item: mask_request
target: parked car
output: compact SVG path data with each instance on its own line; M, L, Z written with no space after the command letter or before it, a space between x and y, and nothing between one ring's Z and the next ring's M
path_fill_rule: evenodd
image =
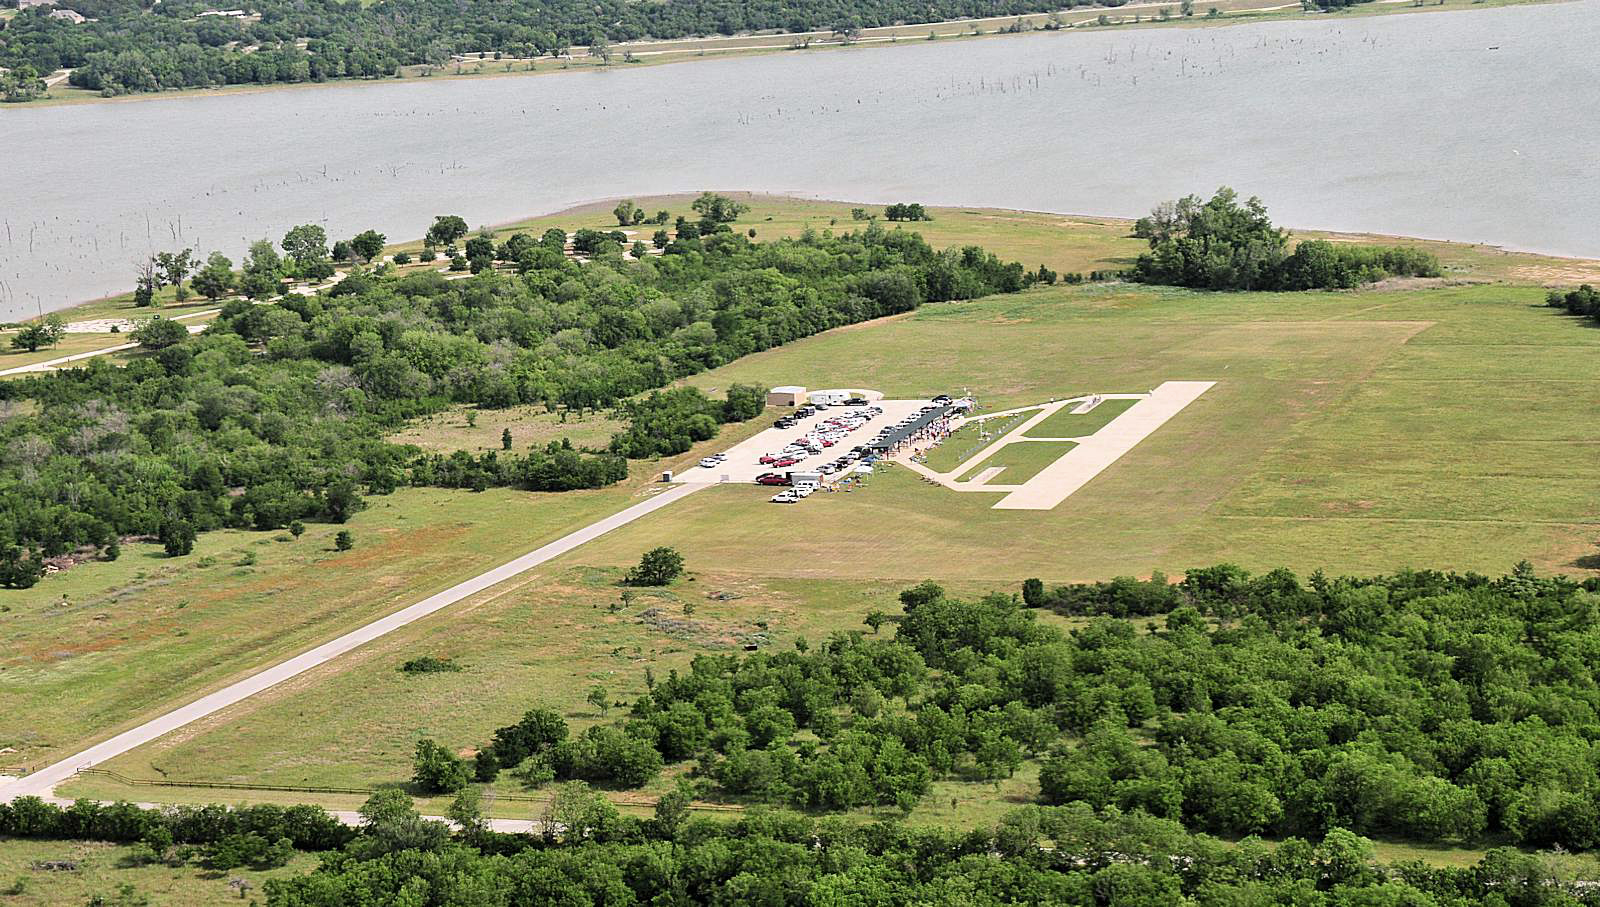
M786 456L770 464L780 468L794 465L799 462L799 459L791 456Z
M778 473L765 473L755 480L757 484L773 486L786 486L791 484L791 479L786 475Z
M775 503L786 503L788 504L797 503L799 499L792 491L784 491L773 496L770 500Z

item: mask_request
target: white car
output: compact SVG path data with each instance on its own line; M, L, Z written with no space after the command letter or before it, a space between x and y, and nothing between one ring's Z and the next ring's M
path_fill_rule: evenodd
M795 503L800 499L791 491L784 491L773 496L770 500L775 503Z
M808 484L798 486L792 491L792 495L797 498L803 498L807 497L815 491L815 487Z
M710 469L718 466L723 462L725 458L715 457L706 457L699 461L700 467Z

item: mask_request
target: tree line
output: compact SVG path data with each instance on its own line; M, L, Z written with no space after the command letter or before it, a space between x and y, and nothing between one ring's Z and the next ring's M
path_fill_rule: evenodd
M474 761L455 758L454 745L437 747L450 772L415 779L449 777L453 789L509 771L531 786L574 780L620 789L643 787L668 767L683 765L701 793L733 801L829 813L872 805L911 812L939 780L993 781L1037 760L1042 803L1149 815L1212 835L1324 836L1336 829L1429 842L1510 841L1525 847L1600 848L1600 673L1592 656L1600 625L1600 582L1538 577L1523 563L1503 578L1425 571L1368 577L1298 577L1283 569L1255 576L1231 564L1192 570L1180 582L1124 580L1050 588L1030 579L1022 592L962 601L930 581L904 591L893 637L878 634L885 615L868 615L871 634L851 631L791 651L699 656L684 673L645 677L646 691L620 717L572 735L559 713L539 707L482 742ZM1039 608L1094 619L1066 632L1035 619Z
M368 5L334 0L255 0L246 8L260 19L201 14L215 7L202 0L174 0L154 5L136 0L61 0L57 8L75 10L93 21L77 24L49 17L50 7L34 7L0 23L0 65L20 74L6 83L9 100L28 100L41 90L36 75L71 67L70 84L108 95L222 85L320 82L332 79L391 77L406 65L444 65L461 53L528 58L566 54L572 47L605 50L610 42L732 34L769 29L794 32L824 30L850 35L865 27L1047 12L1081 4L1056 0L826 0L801 5L727 0L674 0L668 3L560 0L534 5L505 4L488 0L382 0Z
M1149 251L1140 255L1127 276L1136 281L1211 290L1275 290L1348 289L1394 276L1437 277L1442 271L1435 255L1416 248L1305 240L1288 250L1288 232L1273 225L1261 200L1253 197L1241 203L1235 191L1222 186L1209 201L1193 195L1157 206L1151 214L1136 221L1133 234L1148 241Z
M215 282L196 274L188 285L220 294L219 286L237 286L258 299L231 299L200 335L167 318L149 322L136 335L148 351L121 368L95 358L87 366L0 384L0 401L22 402L0 426L0 583L25 586L38 578L46 558L93 545L108 556L122 537L229 527L281 528L298 519L344 521L363 506L363 497L411 484L471 488L508 485L538 490L597 487L625 476L624 458L673 454L714 433L718 423L759 413L759 388L731 388L727 400L712 401L696 390L672 391L626 404L619 415L634 422L606 450L582 451L565 444L521 452L437 456L382 440L408 420L460 403L494 408L523 404L579 410L607 409L697 372L834 327L914 309L921 304L1019 290L1024 269L975 247L936 251L917 234L870 225L859 231L756 243L720 222L712 233L673 237L662 255L630 260L609 238L596 241L585 264L563 254L566 234L465 237L475 276L453 281L432 270L401 274L389 262L363 266L383 249L352 249L348 276L315 294L283 293L286 278L325 273L332 254L320 229L291 231L282 254L267 239L256 243L240 274L213 256ZM429 236L451 255L466 226L442 217Z
M262 889L268 907L363 907L382 904L569 905L717 904L872 905L922 904L976 907L1052 903L1074 907L1180 907L1187 904L1295 904L1313 907L1369 907L1375 905L1566 907L1596 903L1595 889L1559 856L1496 847L1471 866L1436 868L1418 861L1380 862L1372 841L1339 828L1315 841L1293 837L1270 846L1255 837L1234 843L1186 830L1175 822L1109 808L1024 806L970 831L756 810L731 820L696 815L684 790L666 793L647 817L626 815L581 783L560 787L544 811L538 834L492 832L475 797L458 796L447 812L457 828L422 817L401 790L376 793L360 809L359 828L344 827L319 807L171 807L159 810L120 803L103 806L82 801L64 808L30 797L0 806L0 835L47 840L92 840L131 843L126 861L180 867L195 861L212 870L278 865L292 849L321 853L316 869L266 880Z

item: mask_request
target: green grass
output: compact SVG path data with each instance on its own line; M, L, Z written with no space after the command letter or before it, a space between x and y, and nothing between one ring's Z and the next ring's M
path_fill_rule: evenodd
M959 478L963 481L969 481L978 474L997 467L1003 470L987 481L992 484L1014 485L1024 483L1076 446L1074 442L1021 440L1011 442L979 463L966 470Z
M423 734L466 748L538 701L566 708L576 727L595 719L581 699L595 681L625 700L638 692L647 665L661 672L701 651L722 651L763 620L776 643L858 627L866 610L891 609L895 589L931 576L966 595L1014 587L1026 575L1061 582L1233 561L1252 568L1372 572L1413 565L1500 573L1525 556L1542 570L1581 573L1600 529L1590 373L1600 332L1542 307L1541 287L1422 284L1379 291L1294 294L1201 293L1117 285L1041 288L1014 296L945 305L814 337L695 377L689 383L717 392L734 382L874 387L895 397L970 386L989 412L1086 392L1148 389L1168 379L1216 380L1218 385L1053 512L993 511L994 496L931 487L903 468L882 469L859 491L814 496L797 507L774 508L758 488L712 487L557 561L113 763L127 774L328 785L394 783L407 777L411 745ZM334 527L318 526L297 543L258 533L207 533L193 557L170 561L132 544L117 563L80 565L25 592L0 592L0 633L11 644L0 658L0 744L20 747L14 763L35 764L518 554L630 501L634 486L565 496L404 490L357 517L355 552L327 551ZM1120 227L1037 214L936 210L937 245L982 240L1006 257L1047 251L1054 268L1078 270L1138 251ZM692 602L697 630L685 639L608 610L618 572L658 543L677 546L698 578L669 591L666 612ZM504 417L521 447L553 430L548 415L480 412L474 428L455 410L405 434L435 449L494 447ZM849 204L756 198L747 219L763 238L849 224ZM1457 256L1461 272L1499 279L1557 262L1430 243ZM636 464L635 480L731 444L769 423L758 418L669 463ZM393 667L419 653L455 656L466 671L407 678ZM603 226L609 204L529 223ZM66 792L152 797L83 778ZM216 792L169 790L162 799L217 800ZM998 810L994 795L963 788L953 794ZM687 197L641 202L686 212ZM953 439L932 454L953 457L969 446ZM535 807L504 802L496 811L519 816ZM1111 400L1086 417L1091 422L1111 416ZM260 793L237 799L319 799ZM717 589L741 595L725 602L705 597ZM1564 262L1569 278L1590 265ZM607 431L593 416L582 431Z
M74 354L112 347L131 342L131 338L128 334L92 333L68 333L58 344L33 351L13 349L10 344L14 332L0 333L0 371L55 359Z
M0 660L0 745L16 748L0 766L35 765L123 727L133 718L178 703L236 678L243 672L312 645L478 573L630 502L626 488L578 494L541 495L495 490L474 495L415 488L377 499L350 523L358 544L348 553L332 550L333 525L312 524L299 541L279 532L218 531L202 534L192 555L168 559L155 543L128 544L117 562L85 564L45 579L33 589L0 591L0 634L8 641Z
M522 450L564 438L579 447L605 448L613 435L624 427L624 423L606 414L550 413L542 406L526 405L498 409L458 406L417 420L388 439L396 443L414 444L426 450L438 452L500 450L502 446L502 432L509 429L513 439L513 450Z
M1600 345L1600 332L1542 307L1541 288L1478 286L1313 294L1214 294L1120 286L1045 289L972 303L930 306L910 317L820 336L751 357L691 380L695 382L871 386L892 395L924 393L930 384L971 388L994 411L1095 388L1148 388L1168 379L1216 380L1218 385L1053 512L993 512L989 496L952 493L890 470L866 490L776 512L749 489L718 487L659 515L692 563L724 564L754 573L916 579L933 576L1009 583L1035 573L1056 581L1169 571L1228 559L1255 568L1366 572L1420 566L1502 572L1524 556L1546 571L1581 572L1600 523L1593 487L1600 471L1583 376ZM642 524L599 540L582 555L591 563L619 565L647 528ZM783 558L769 557L764 545L771 537L785 538ZM1061 357L1061 349L1095 349L1094 357Z
M120 903L112 897L122 885L131 885L153 905L180 907L250 903L261 897L262 883L267 879L298 875L310 871L318 863L313 855L297 854L287 867L259 872L244 868L218 872L191 865L176 868L164 866L123 867L122 862L132 847L101 842L0 839L0 891L17 893L0 894L0 903L10 907L79 907L97 895L107 897L109 903ZM31 868L36 861L71 860L79 863L77 871L42 871ZM250 898L244 901L228 882L239 877L251 883Z
M230 709L226 721L208 721L115 760L108 766L133 777L337 787L390 785L408 780L415 741L429 735L454 748L473 747L536 704L559 708L577 732L602 718L584 699L592 685L603 685L613 699L631 701L645 691L646 666L662 677L700 653L739 651L747 641L787 648L801 635L816 640L841 627L866 631L861 617L897 591L891 585L850 581L763 581L690 566L694 572L665 590L639 590L631 607L620 609L621 571L571 566L542 568L469 605L427 618L306 675ZM170 789L129 788L103 778L87 776L62 789L70 795L170 798ZM450 658L464 669L459 672L407 676L396 669L404 660L425 654ZM496 812L509 816L530 815L538 807L502 800ZM525 794L517 781L506 774L493 788L501 794ZM218 792L198 789L187 795L202 802L219 798ZM348 807L361 799L352 797L330 801ZM424 802L424 808L443 809L445 804Z
M1026 435L1033 438L1053 438L1084 437L1095 433L1135 404L1136 400L1113 399L1104 400L1087 413L1076 415L1070 411L1077 405L1063 407L1030 429Z

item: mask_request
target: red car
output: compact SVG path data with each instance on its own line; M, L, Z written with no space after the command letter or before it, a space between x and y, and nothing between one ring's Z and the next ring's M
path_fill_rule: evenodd
M757 484L777 486L786 486L791 484L791 480L787 476L776 473L768 473L760 476L756 479Z
M774 461L771 465L778 467L785 467L793 465L799 462L798 460L790 457L785 457Z
M759 458L758 463L762 465L767 465L775 463L778 458L774 455L768 454Z

